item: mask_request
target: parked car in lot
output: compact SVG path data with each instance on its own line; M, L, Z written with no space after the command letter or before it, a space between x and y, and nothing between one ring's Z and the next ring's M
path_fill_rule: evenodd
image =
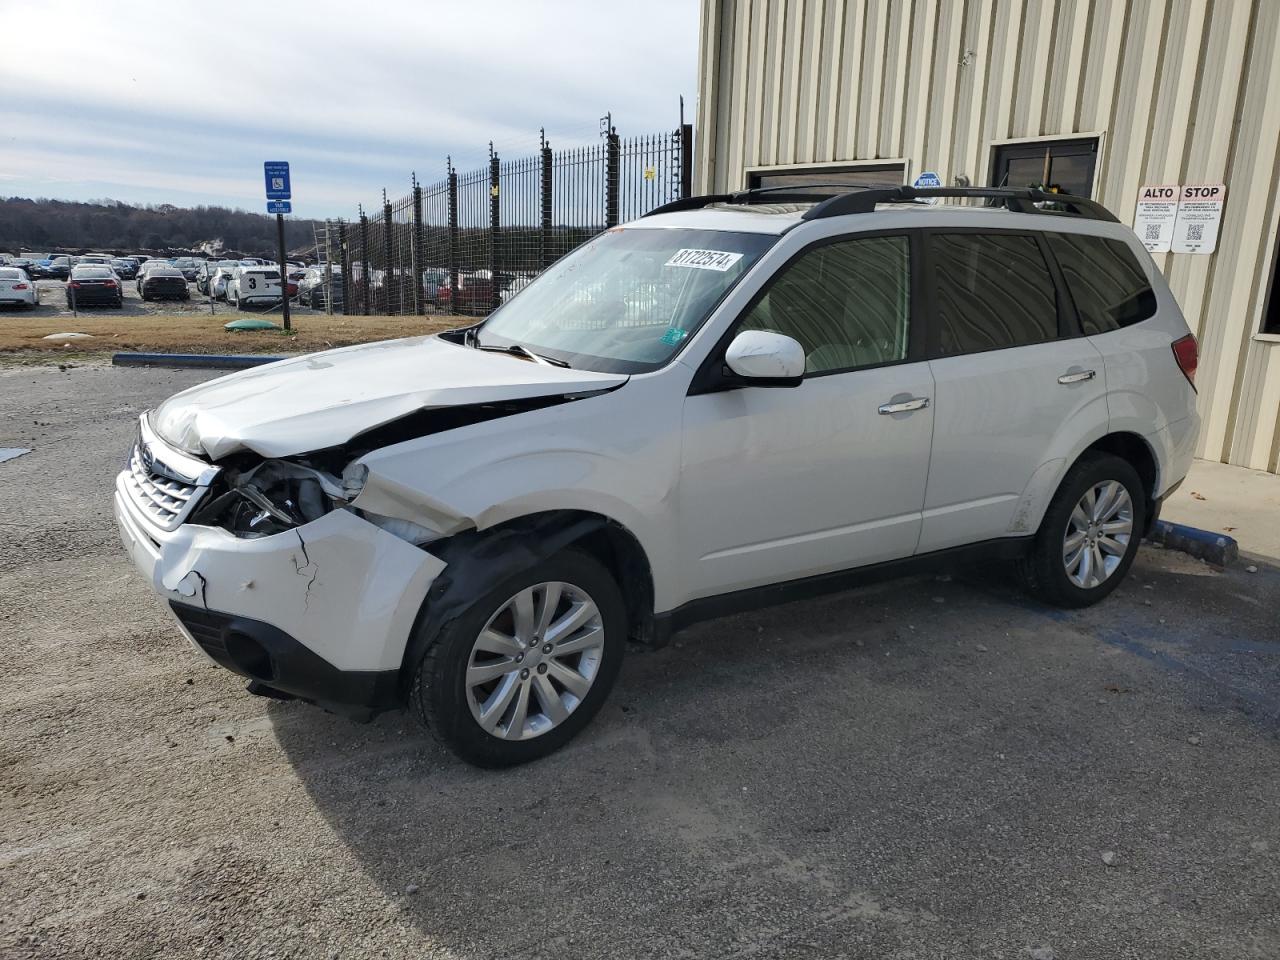
M322 264L307 269L298 283L298 297L301 303L315 309L326 309L327 300L325 292L326 267ZM335 307L341 307L343 300L342 273L339 267L332 266L328 268L329 282L329 296Z
M109 306L117 309L123 307L123 291L121 280L110 267L97 264L83 264L73 267L65 289L66 303L69 308L81 309L90 306Z
M209 282L210 292L215 300L225 300L227 287L235 270L240 264L236 263L233 267L219 267L214 273Z
M493 766L524 762L561 747L590 721L615 681L628 636L658 644L691 621L900 573L1012 563L1035 598L1066 608L1098 603L1122 581L1163 500L1185 478L1199 430L1194 383L1198 347L1162 275L1132 231L1091 200L1027 189L988 191L891 187L781 206L766 191L686 200L602 235L560 260L484 321L434 336L370 344L282 361L189 388L143 416L129 466L118 477L114 504L126 548L197 647L265 693L365 711L407 706L468 761ZM990 196L1001 208L913 202Z
M35 266L36 261L23 257L12 257L7 265L16 268L21 269L34 279L36 277Z
M429 304L438 305L441 297L440 292L441 288L449 284L449 270L440 268L428 268L423 271L422 277L424 298Z
M31 264L30 271L33 277L40 279L67 279L70 275L73 266L74 258L62 255L52 255Z
M180 271L186 280L193 281L196 279L200 266L200 262L192 258L186 257L180 257L173 261L172 266Z
M189 300L190 294L187 280L181 271L175 267L163 265L157 265L139 274L136 282L137 292L143 301L157 300Z
M215 275L219 269L225 269L228 273L238 265L238 261L232 260L221 260L217 261L207 261L202 263L197 273L195 281L197 289L202 294L209 295L211 284Z
M125 258L112 258L109 263L111 267L122 280L132 280L136 279L138 265L132 260Z
M282 299L280 270L275 267L241 265L234 270L226 286L226 301L233 306L262 306L278 302Z
M494 288L493 281L486 270L459 274L457 290L447 281L438 288L436 302L439 307L460 314L474 316L485 316L493 310Z
M39 300L37 286L24 269L4 265L0 270L0 304L13 305L28 308L33 308L38 305Z

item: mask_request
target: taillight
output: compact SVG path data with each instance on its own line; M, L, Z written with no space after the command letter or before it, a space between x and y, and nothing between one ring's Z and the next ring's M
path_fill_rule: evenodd
M1193 387L1198 364L1198 346L1195 336L1190 334L1172 342L1172 348L1177 364Z
M24 290L28 289L28 284L20 282L12 285L12 290Z
M82 285L76 281L72 281L69 286L74 289L79 289Z
M104 284L105 287L112 288L116 287L116 282L113 280L107 280Z

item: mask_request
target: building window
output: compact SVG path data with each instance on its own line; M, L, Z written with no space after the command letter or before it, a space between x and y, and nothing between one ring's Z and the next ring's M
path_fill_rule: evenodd
M841 188L875 185L895 186L903 183L906 169L902 163L885 163L881 164L838 164L804 167L779 167L749 170L747 186L752 189L795 186L806 188L805 192L820 195L828 194L835 195L842 192Z
M1280 336L1280 249L1273 255L1270 278L1265 299L1260 332L1269 335ZM1277 238L1277 246L1280 248L1280 238Z
M1024 187L1035 186L1088 198L1092 196L1098 151L1098 138L1082 138L1009 143L994 146L990 186Z

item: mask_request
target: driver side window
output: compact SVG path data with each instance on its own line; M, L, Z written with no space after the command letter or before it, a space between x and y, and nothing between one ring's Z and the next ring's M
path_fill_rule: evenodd
M882 364L906 359L910 310L910 244L908 236L887 236L845 240L820 246L801 255L773 283L766 294L743 319L739 329L772 331L794 338L804 347L807 375Z

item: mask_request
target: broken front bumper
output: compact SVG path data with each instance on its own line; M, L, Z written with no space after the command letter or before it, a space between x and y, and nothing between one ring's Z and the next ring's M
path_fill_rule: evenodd
M162 530L145 516L130 491L125 471L117 479L114 507L121 538L135 564L169 606L186 638L218 663L276 689L325 703L380 707L392 705L409 635L428 589L446 565L432 555L341 509L288 532L247 540L217 528L184 523L171 531Z

